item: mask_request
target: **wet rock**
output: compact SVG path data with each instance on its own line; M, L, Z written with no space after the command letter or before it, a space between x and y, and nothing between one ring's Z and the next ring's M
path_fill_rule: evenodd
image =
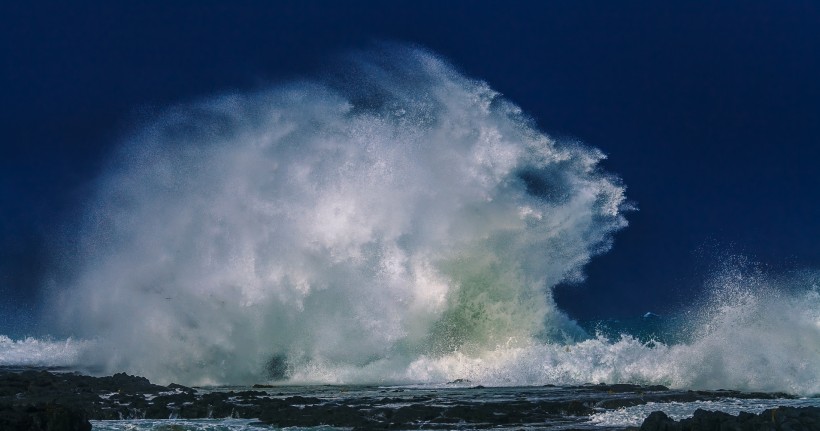
M4 431L91 431L91 426L86 413L82 409L75 407L50 404L42 405L34 405L14 406L6 404L0 406L0 428Z
M172 383L166 387L169 389L174 390L179 392L183 392L192 394L196 392L196 390L192 388L181 385L174 383Z
M768 409L757 415L742 411L737 417L723 412L708 411L700 409L696 410L692 418L675 421L662 412L654 412L650 414L640 427L640 431L747 431L767 430L790 431L815 431L820 430L820 407L782 407L774 409Z
M547 423L579 423L594 412L649 403L701 401L725 398L766 398L787 397L782 394L751 394L732 391L691 391L671 390L663 386L615 385L588 385L572 388L524 388L486 389L478 387L428 390L383 389L361 392L354 389L348 397L345 388L319 389L309 395L285 391L277 393L265 390L217 391L191 388L176 384L165 386L156 385L144 378L121 373L99 378L70 373L52 373L41 371L0 371L0 422L0 431L23 429L37 431L44 431L47 424L71 424L64 412L79 411L89 419L102 420L116 419L221 418L229 417L253 419L280 427L314 427L323 425L358 429L444 429L463 428L478 429L502 427L512 429ZM676 422L659 413L648 417L644 429L677 431L708 429L731 426L762 421L757 415L732 416L717 414L699 413L688 422ZM781 409L770 413L782 430L812 429L812 415ZM32 406L53 406L46 409L28 411ZM545 391L552 394L545 399Z
M670 418L662 410L653 412L645 419L640 428L641 431L680 431L680 424Z
M284 401L290 404L297 405L320 404L321 400L317 398L313 397L292 396L291 397L287 397Z

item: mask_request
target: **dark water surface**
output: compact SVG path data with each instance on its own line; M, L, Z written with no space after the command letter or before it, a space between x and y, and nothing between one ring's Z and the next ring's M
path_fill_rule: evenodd
M292 411L280 410L280 414L263 413L262 418L249 419L228 418L220 419L137 419L93 422L95 430L173 430L234 431L264 429L433 429L437 430L468 429L588 430L622 430L640 426L644 418L654 411L664 411L675 419L689 417L698 408L724 411L734 414L744 411L758 413L764 409L780 406L820 406L820 398L792 398L782 394L748 393L733 391L690 391L630 385L592 385L576 387L502 387L490 388L470 386L470 382L455 382L437 387L322 386L229 387L197 388L199 394L231 393L231 400L238 405L251 405L254 398L268 398L281 400L299 409ZM251 390L256 395L247 396Z

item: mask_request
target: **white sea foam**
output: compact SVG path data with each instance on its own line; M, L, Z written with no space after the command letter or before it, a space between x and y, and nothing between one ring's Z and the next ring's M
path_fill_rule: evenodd
M315 361L298 369L293 374L294 381L306 383L340 383L350 381L371 381L376 376L388 382L434 384L460 379L487 386L578 385L589 383L630 383L666 385L675 388L706 389L730 389L752 391L779 391L801 395L820 395L820 291L816 283L817 275L771 278L739 265L727 267L717 273L710 285L710 295L690 310L689 317L680 319L679 337L687 341L674 344L641 341L627 334L613 340L600 336L578 342L548 343L536 341L524 346L497 346L478 353L457 352L441 355L422 355L407 365L397 365L394 359L381 359L361 368Z
M174 419L154 420L144 419L91 421L93 431L164 431L168 430L201 431L241 431L270 430L271 426L260 424L257 420L249 419L241 419L226 418L222 419ZM336 431L340 428L326 427L316 427L304 428L292 427L288 430L297 431Z
M432 53L405 47L389 47L351 56L340 78L285 84L252 94L232 94L173 108L126 140L99 180L75 236L48 311L56 332L95 341L78 359L105 372L128 371L162 382L175 381L188 384L251 383L269 378L322 383L382 382L435 384L461 378L488 385L574 384L604 382L658 383L678 387L754 389L820 393L820 299L810 285L791 290L754 278L727 275L713 285L714 296L691 313L686 344L646 344L628 336L615 340L589 337L554 305L550 288L561 282L581 279L584 264L610 247L612 234L626 225L624 186L599 168L602 152L576 143L557 142L537 130L521 111L482 82L466 78Z
M692 417L696 409L701 409L709 411L721 411L735 416L742 412L758 414L767 409L782 407L815 407L820 405L820 399L815 398L807 399L736 399L728 398L714 401L650 403L593 414L590 418L589 423L603 427L639 427L650 414L655 411L663 411L671 418L678 421L687 418Z
M317 359L294 367L291 378L292 383L349 383L354 382L435 385L461 378L473 384L500 386L537 385L549 384L574 385L589 383L629 383L662 384L677 388L719 389L726 388L756 391L783 391L794 394L813 395L820 393L820 314L820 294L815 288L791 293L779 283L766 282L761 276L750 277L735 272L716 278L723 284L697 312L691 322L691 342L671 345L653 342L645 343L627 335L612 341L602 336L574 343L538 343L519 347L501 346L478 353L467 354L459 352L436 356L420 356L408 364L406 358L381 358L364 365L339 364ZM44 341L31 338L15 341L0 335L0 366L76 367L82 350L95 348L94 344L86 341ZM646 416L642 410L631 415L636 418ZM684 410L695 410L687 404Z
M76 231L77 254L65 283L56 289L52 308L64 333L98 340L98 349L85 359L112 371L124 369L164 381L172 379L189 383L258 381L267 364L275 371L285 359L291 365L319 361L360 367L386 357L414 358L454 351L479 353L496 344L525 345L536 339L571 338L581 333L553 304L549 288L560 282L580 279L583 264L610 247L612 233L624 226L624 188L617 179L599 170L602 152L574 143L559 144L534 128L531 121L484 82L465 78L436 56L420 49L390 47L351 56L342 79L287 84L254 94L232 94L174 108L126 141L103 175Z
M78 364L80 353L88 346L88 342L70 339L57 341L53 340L43 340L30 337L18 340L12 339L4 335L0 335L0 367L43 367L47 368L66 367L72 367Z
M779 316L760 314L760 310L753 310L742 319L762 319L752 326L725 326L703 335L692 342L672 345L642 342L630 336L624 336L617 341L600 337L569 344L545 343L522 347L494 349L475 355L457 353L435 357L419 357L406 368L396 371L389 363L377 362L366 367L344 367L313 364L294 374L296 381L338 383L346 381L366 381L373 376L381 376L391 382L406 383L438 383L461 378L476 384L493 386L544 385L576 385L588 383L622 383L661 384L676 388L717 389L721 388L752 391L782 391L793 394L810 395L820 393L820 360L818 354L820 331L817 327L779 332L782 320ZM801 308L797 312L820 305L816 302ZM786 321L783 326L795 323Z
M624 383L661 384L676 388L705 389L732 389L752 391L780 391L802 395L820 395L820 292L815 288L795 290L783 286L806 284L806 280L770 280L759 275L749 276L737 271L730 271L716 277L711 298L692 310L692 319L681 329L689 332L690 341L671 345L655 342L643 342L629 335L613 340L601 336L577 342L551 343L536 341L524 346L498 346L479 352L457 352L448 354L377 358L367 364L348 364L316 359L293 365L290 381L297 384L324 383L380 383L434 386L462 378L470 385L482 384L487 386L576 385L591 383ZM72 341L48 342L31 339L16 341L0 336L0 365L75 366L82 349L95 349L94 343ZM640 420L650 412L635 408L627 411L611 412L596 419L613 426L617 421ZM663 405L668 413L686 416L699 407L730 411L731 405L685 403L680 405ZM749 411L751 404L745 401L737 405ZM816 397L806 404L817 405Z

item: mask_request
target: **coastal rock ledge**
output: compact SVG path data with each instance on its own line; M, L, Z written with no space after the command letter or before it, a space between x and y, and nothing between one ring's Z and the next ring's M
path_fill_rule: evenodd
M21 405L0 404L0 430L7 431L91 431L92 427L84 410L78 407L52 404L30 405Z
M743 411L737 417L724 412L697 409L694 413L693 417L675 421L660 411L653 412L646 418L641 426L639 431L799 431L820 431L820 407L780 407L766 410L757 415Z
M333 386L297 387L262 385L250 387L192 388L176 384L165 386L152 384L147 378L120 373L104 377L94 377L68 372L54 373L43 370L21 369L4 369L0 366L0 431L91 431L90 420L242 418L278 428L323 426L349 429L353 431L426 429L431 430L474 429L591 429L587 421L595 413L651 403L710 401L726 399L788 399L793 397L780 393L749 393L722 390L712 391L675 390L660 386L643 386L627 384L602 384L562 387L485 388L481 386L459 386L469 382L457 380L451 388L419 389L373 386ZM743 413L739 416L699 410L693 418L676 422L660 412L653 413L643 424L641 431L820 431L820 408L795 408L781 407L756 415ZM612 427L595 428L608 431L638 430L638 427Z

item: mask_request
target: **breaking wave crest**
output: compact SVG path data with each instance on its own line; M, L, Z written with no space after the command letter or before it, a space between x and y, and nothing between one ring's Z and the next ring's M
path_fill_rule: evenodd
M47 368L76 367L81 353L89 348L89 342L69 339L61 340L39 339L31 337L16 340L4 335L0 335L0 367L40 367Z
M685 341L674 344L640 340L628 334L615 339L589 336L554 305L550 289L558 283L581 280L584 264L610 247L613 233L626 226L624 185L599 168L602 152L576 143L557 142L539 131L522 112L483 82L466 78L437 56L420 49L393 46L350 56L336 77L277 86L251 94L230 94L173 108L127 138L96 185L94 196L77 225L65 272L48 308L54 333L88 340L76 362L104 373L127 371L161 382L213 384L287 380L296 383L440 383L462 378L483 385L523 385L633 382L696 388L777 390L803 394L820 393L820 293L806 280L775 283L763 276L723 270L712 287L712 297L690 312L680 330Z
M408 364L421 355L476 354L499 345L521 346L539 340L573 337L582 332L553 305L549 288L557 283L581 278L583 264L610 247L612 233L624 226L624 189L618 179L599 170L600 151L573 143L559 144L537 130L529 119L485 83L464 77L435 55L416 48L390 47L352 55L341 69L344 76L282 85L252 94L230 94L174 108L127 140L100 180L79 228L77 257L67 287L58 289L53 306L65 333L97 340L98 347L88 359L108 370L128 370L156 378L202 383L256 381L266 367L275 378L286 368L317 361L361 367L386 357Z
M488 386L577 385L592 383L632 383L696 389L728 389L752 391L777 391L801 395L820 395L820 291L815 276L776 281L759 274L752 275L734 269L715 277L709 299L679 319L678 337L688 340L669 344L651 340L641 340L627 333L614 340L601 335L576 342L535 342L525 346L498 346L474 356L460 352L438 356L421 356L402 370L393 370L385 360L360 368L318 363L300 369L293 377L294 381L308 383L336 383L366 380L368 375L384 375L391 381L410 383L439 384L459 379Z
M300 362L283 363L290 383L301 384L376 383L442 385L461 379L465 385L503 386L556 385L579 385L591 383L633 383L693 389L730 389L752 391L777 391L806 396L820 393L820 275L809 273L794 277L770 277L755 271L733 267L724 270L714 277L708 298L675 319L678 342L668 343L637 337L626 333L614 338L601 335L578 340L548 341L533 339L526 343L490 346L481 351L457 351L439 354L427 353L404 357L386 355L362 364L330 360L326 357L303 358ZM0 366L25 366L86 368L88 356L111 341L43 341L30 338L19 341L0 336ZM168 380L178 376L165 375Z

